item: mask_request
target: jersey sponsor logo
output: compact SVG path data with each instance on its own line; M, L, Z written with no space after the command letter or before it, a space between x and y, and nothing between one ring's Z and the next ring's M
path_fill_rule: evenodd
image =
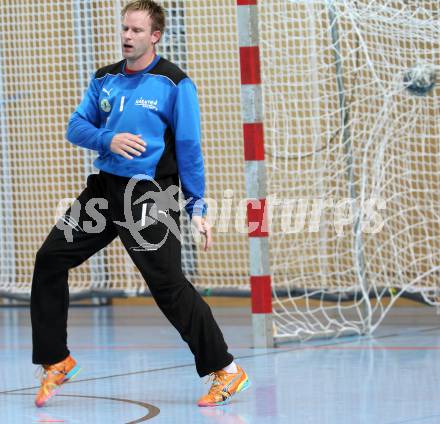
M111 109L111 105L108 99L104 98L106 99L102 99L100 103L100 106L103 111L107 113L108 111L109 113Z
M158 104L157 98L156 100L150 100L144 99L142 96L135 101L135 106L141 106L141 107L156 111L158 110L157 104Z

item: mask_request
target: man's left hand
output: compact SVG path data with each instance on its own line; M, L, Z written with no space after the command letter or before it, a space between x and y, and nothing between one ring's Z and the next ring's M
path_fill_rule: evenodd
M192 219L192 224L195 229L200 235L204 237L204 250L207 251L210 247L212 244L212 228L210 224L203 217L199 216L193 216Z

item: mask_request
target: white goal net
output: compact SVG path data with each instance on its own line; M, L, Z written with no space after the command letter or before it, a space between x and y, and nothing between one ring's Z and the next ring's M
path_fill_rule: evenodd
M435 74L439 74L440 40L440 6L436 0L263 0L258 5L263 94L268 199L271 206L270 247L275 334L276 338L372 332L402 292L435 304L439 276L440 114ZM0 2L0 190L0 296L19 297L29 296L35 254L53 224L62 199L77 197L92 169L93 154L69 144L64 137L67 120L80 100L94 69L121 59L118 35L122 2L114 0L25 0ZM171 0L161 2L168 10L168 27L159 52L179 65L192 77L198 88L202 114L203 139L210 217L214 227L215 244L210 252L201 252L184 225L183 265L188 278L201 290L241 294L249 291L249 260L246 215L236 0ZM83 294L135 295L145 293L146 285L117 240L112 245L70 273L71 296Z
M431 90L435 73L439 71L440 35L440 7L437 1L336 1L273 1L262 2L260 19L263 69L267 164L268 168L268 191L283 202L273 208L274 220L271 238L271 261L274 287L286 289L282 296L274 293L276 333L279 337L325 335L370 332L377 327L397 298L403 293L434 303L438 285L440 258L439 183L440 171L439 152L440 105L437 92Z

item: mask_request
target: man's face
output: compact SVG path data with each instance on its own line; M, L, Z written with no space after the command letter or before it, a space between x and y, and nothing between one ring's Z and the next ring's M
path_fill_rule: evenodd
M123 18L121 33L121 41L123 57L132 63L144 57L148 57L153 52L155 43L159 41L161 35L160 31L151 32L151 17L144 11L128 11Z

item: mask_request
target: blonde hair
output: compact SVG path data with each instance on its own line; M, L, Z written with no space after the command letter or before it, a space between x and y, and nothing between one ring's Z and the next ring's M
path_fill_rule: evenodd
M130 2L121 10L121 15L123 18L128 11L146 11L149 16L150 16L152 24L152 32L157 31L164 32L165 26L165 11L163 7L159 4L152 0L135 0Z

